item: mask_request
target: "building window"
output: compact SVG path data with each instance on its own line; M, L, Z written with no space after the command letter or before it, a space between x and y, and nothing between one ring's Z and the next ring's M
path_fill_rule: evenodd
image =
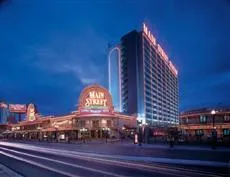
M99 128L99 120L94 120L96 121L92 121L93 128Z
M200 115L200 123L206 123L207 121L207 117L203 115Z
M223 136L230 136L230 129L223 129Z
M196 137L197 136L203 136L204 135L204 131L201 129L197 130L195 130Z
M229 120L230 122L230 115L225 115L224 117L224 121L228 122Z
M84 120L80 120L79 124L80 122L80 127L85 127L86 123Z
M112 123L111 120L107 120L107 127L111 127Z

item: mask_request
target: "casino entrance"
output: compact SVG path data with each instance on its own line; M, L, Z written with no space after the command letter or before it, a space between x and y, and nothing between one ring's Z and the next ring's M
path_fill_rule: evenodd
M107 138L118 139L120 138L122 127L127 124L130 127L136 127L136 117L132 116L125 115L121 113L115 111L112 102L112 98L109 92L104 88L96 84L86 87L82 92L80 96L77 110L70 113L70 114L59 116L42 116L36 113L35 105L30 104L27 111L26 120L15 124L6 125L6 129L3 136L7 138L37 140L42 141L65 142L78 141L92 139L106 139L107 143Z
M91 130L91 138L96 139L100 139L102 137L101 134L101 130L97 129L95 130Z

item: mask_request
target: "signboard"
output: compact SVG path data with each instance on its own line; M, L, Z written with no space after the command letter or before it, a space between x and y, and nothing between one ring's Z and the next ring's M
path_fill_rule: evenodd
M35 106L34 104L29 104L27 108L27 114L26 118L27 116L27 121L34 121L36 119L35 115L36 111Z
M112 99L110 94L107 89L104 88L98 85L92 85L87 87L86 87L82 92L80 96L79 103L79 109L80 113L85 113L100 114L109 113L113 112L113 108Z
M10 112L19 113L26 113L26 105L24 104L9 104L9 108Z
M0 108L8 108L8 105L4 103L0 103Z
M178 72L175 67L171 62L169 59L169 58L165 52L159 44L157 44L156 39L152 34L144 22L143 27L143 31L144 33L155 47L157 48L157 50L162 57L162 58L168 65L171 71L177 76L178 74Z

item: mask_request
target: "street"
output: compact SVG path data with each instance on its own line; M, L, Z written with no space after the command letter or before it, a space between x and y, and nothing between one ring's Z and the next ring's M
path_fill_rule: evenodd
M21 175L30 177L31 176L36 177L45 176L49 177L69 176L73 177L78 176L114 176L118 177L125 176L228 176L229 171L228 167L229 151L208 151L188 150L161 148L139 147L133 144L72 144L28 142L24 143L14 142L0 142L0 163L1 163Z

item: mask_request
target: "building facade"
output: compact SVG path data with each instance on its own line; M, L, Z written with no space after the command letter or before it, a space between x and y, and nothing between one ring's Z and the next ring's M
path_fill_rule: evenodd
M215 131L217 132L217 137L220 139L224 141L229 141L230 143L230 108L228 109L224 108L226 109L215 109L215 112L211 109L203 109L187 111L180 114L180 127L182 131L182 134L186 136L188 139L193 140L210 140L212 136L212 132Z
M0 102L0 124L6 124L7 123L7 119L9 115L9 111L8 106L6 103L2 102Z
M120 55L121 53L120 61L121 73L120 77L121 81L121 96L122 112L132 115L136 115L140 123L155 126L165 126L179 123L178 98L178 73L174 66L164 51L158 43L145 24L143 24L143 30L139 32L135 30L123 36L120 43Z
M70 113L70 114L62 116L41 116L37 113L34 105L30 103L27 109L26 120L15 124L8 124L7 130L3 133L4 137L9 138L23 139L46 140L53 140L58 141L62 140L66 141L71 140L79 140L87 138L108 138L110 137L119 138L120 134L125 127L136 128L136 117L124 115L120 113L115 111L113 105L112 98L108 90L98 85L92 85L85 88L82 92L79 98L79 105L77 110Z

